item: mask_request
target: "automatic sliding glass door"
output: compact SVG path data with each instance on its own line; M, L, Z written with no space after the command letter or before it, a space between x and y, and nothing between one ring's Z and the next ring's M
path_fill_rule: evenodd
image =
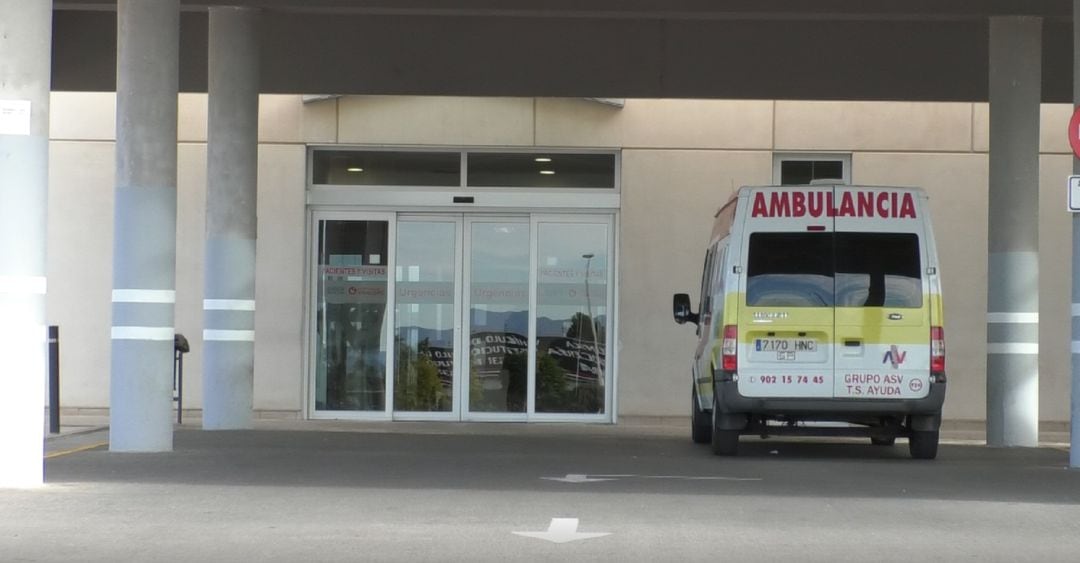
M394 410L396 418L455 418L460 403L457 391L459 376L458 346L460 321L460 217L398 217L395 260L394 381Z
M530 225L527 217L515 218L470 218L466 220L467 231L466 268L467 278L465 295L467 311L468 333L465 344L469 359L469 384L466 416L471 419L522 420L527 410L528 379L530 276Z
M313 295L312 410L316 416L418 420L611 420L612 370L607 352L611 345L613 294L613 217L601 215L351 214L326 212L315 216Z
M567 216L534 217L536 253L536 347L534 369L534 411L542 419L546 415L608 415L611 398L607 352L609 343L611 317L609 313L613 304L611 258L612 225L610 219Z
M385 374L388 360L386 342L388 287L387 262L391 223L388 219L322 220L317 222L314 334L314 407L316 411L384 412L386 407Z

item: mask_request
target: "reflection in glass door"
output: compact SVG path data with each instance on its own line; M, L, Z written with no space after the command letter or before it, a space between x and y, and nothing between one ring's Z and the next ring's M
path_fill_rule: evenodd
M385 341L387 314L387 253L390 223L386 220L325 220L318 223L315 337L315 409L334 411L383 411L385 407L385 373L387 361Z
M458 238L460 220L456 218L431 218L422 220L409 219L399 220L397 227L395 274L395 314L394 349L396 353L394 371L394 411L400 413L437 412L450 413L455 411L456 345L459 324L456 304L458 300L458 265L460 261Z
M606 350L609 318L609 224L579 220L541 219L537 225L537 305L536 318L537 346L535 364L535 413L602 414L606 412L607 362Z
M527 218L517 219L470 219L467 223L467 288L469 380L468 413L526 413L527 402L529 322L530 226Z

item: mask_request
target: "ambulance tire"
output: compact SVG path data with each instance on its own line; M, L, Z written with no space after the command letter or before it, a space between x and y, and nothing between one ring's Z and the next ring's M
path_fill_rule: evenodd
M699 409L698 397L695 388L692 391L691 426L692 441L697 444L703 444L710 443L712 435L712 423L710 413Z
M939 439L939 431L912 431L909 440L909 449L911 457L915 459L923 459L928 460L935 459L937 454Z
M711 448L714 455L723 456L735 456L738 450L739 438L741 433L739 429L729 429L719 428L718 421L718 417L722 415L716 403L717 398L714 392L714 401L712 417Z

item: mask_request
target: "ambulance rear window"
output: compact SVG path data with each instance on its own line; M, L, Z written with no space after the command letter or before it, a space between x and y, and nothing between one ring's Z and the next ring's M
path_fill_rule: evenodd
M901 233L810 232L780 233L760 232L750 234L747 276L747 305L761 307L872 307L917 308L922 307L922 286L918 235Z
M830 307L834 304L833 249L833 233L754 233L750 235L747 286L747 305L763 307Z
M875 307L918 308L922 306L922 289L919 244L918 235L899 233L862 233L842 232L836 234L836 305L843 307Z

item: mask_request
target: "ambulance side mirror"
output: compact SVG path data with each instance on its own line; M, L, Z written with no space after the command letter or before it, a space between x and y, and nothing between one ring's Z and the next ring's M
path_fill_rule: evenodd
M683 324L689 321L697 324L699 320L699 315L692 312L690 299L688 294L682 293L678 293L673 296L673 313L675 322L679 324Z

